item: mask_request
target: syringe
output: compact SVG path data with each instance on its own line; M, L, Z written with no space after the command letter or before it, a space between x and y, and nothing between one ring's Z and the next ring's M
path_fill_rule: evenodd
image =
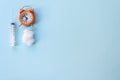
M15 45L15 23L11 23L11 28L10 39L11 47L14 47Z

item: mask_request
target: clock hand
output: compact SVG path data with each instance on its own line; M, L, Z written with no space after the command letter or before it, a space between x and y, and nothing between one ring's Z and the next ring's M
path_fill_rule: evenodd
M24 19L24 23L25 21L27 24L27 19L26 14L23 15Z
M28 19L27 14L25 14L26 24Z

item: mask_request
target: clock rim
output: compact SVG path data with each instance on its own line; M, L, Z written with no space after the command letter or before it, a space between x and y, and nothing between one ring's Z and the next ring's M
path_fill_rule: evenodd
M29 11L25 11L21 13L20 12L19 19L20 23L25 26L27 26L27 27L32 25L33 23L34 25L35 18L33 13ZM21 18L24 16L22 15L26 13L31 14L32 18L32 20L26 24Z

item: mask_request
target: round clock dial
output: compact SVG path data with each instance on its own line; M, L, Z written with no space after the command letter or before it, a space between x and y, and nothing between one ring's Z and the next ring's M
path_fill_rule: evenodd
M32 21L32 15L28 13L24 13L22 17L21 17L23 22L27 24L28 23Z

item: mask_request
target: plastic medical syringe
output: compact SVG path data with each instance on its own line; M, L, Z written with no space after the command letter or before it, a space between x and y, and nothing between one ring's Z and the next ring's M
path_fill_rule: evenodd
M10 37L10 41L11 47L14 47L15 45L15 23L11 23L11 30Z

